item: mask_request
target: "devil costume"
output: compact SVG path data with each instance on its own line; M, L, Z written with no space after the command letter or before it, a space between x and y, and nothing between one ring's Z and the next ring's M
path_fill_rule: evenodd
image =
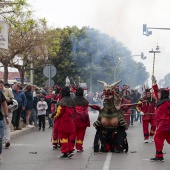
M128 96L130 96L130 92L129 89L128 91L129 87L128 85L123 85L123 87L121 87L122 91L121 90L120 94L123 100L122 103L126 104L130 104L131 102L131 98ZM127 110L122 112L123 116L126 121L129 127L130 123L130 117L132 113L131 109L129 109Z
M54 124L52 134L52 144L54 149L56 149L61 146L60 145L58 134L57 126L58 126L55 120L56 120L54 117ZM51 106L52 116L53 117L55 116L59 101L60 101L62 97L61 96L59 92L57 93L59 94L54 95L54 98L53 98Z
M121 82L119 81L113 84L109 85L102 81L98 81L103 84L104 84L103 97L104 95L104 108L101 108L101 107L97 105L89 104L91 108L99 111L99 115L97 121L95 121L93 125L97 129L94 141L94 152L110 152L108 151L115 152L124 152L122 151L128 152L128 144L125 131L127 128L127 124L122 115L122 109L121 111L122 106L121 103L122 99L119 96L116 87L116 85Z
M74 100L70 97L70 91L69 87L66 87L62 89L62 98L59 103L58 106L56 114L54 117L55 119L56 117L56 127L58 132L61 145L61 151L63 154L60 158L66 159L72 156L73 156L73 150L74 150L73 146L75 129L75 104Z
M74 99L75 104L76 104L75 108L76 114L75 112L76 116L76 127L74 139L75 139L75 146L78 152L83 151L83 142L86 130L86 128L90 126L90 121L88 111L88 105L89 103L87 99L83 96L84 92L83 88L79 87L76 91L76 95Z
M156 83L153 87L155 95L158 99L157 105L156 103L156 107L155 115L156 119L156 123L157 129L154 137L156 152L155 158L152 158L149 160L154 161L164 161L163 154L162 150L163 150L164 143L165 139L169 145L170 143L170 104L169 93L169 89L163 89L165 88L158 89L158 87ZM158 91L161 95L161 96L158 97Z
M153 143L153 136L155 133L156 128L155 111L156 100L151 95L150 89L146 89L146 91L145 89L146 95L138 101L141 103L140 107L137 107L138 111L141 111L142 117L142 121L143 129L144 139L145 143L148 143L149 135L151 140ZM150 127L150 131L149 130ZM150 123L150 126L149 125Z

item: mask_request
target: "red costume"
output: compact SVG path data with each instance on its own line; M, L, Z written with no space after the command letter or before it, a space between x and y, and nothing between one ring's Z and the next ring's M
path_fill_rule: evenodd
M146 96L144 98L140 99L141 100L138 102L142 102L141 107L140 105L140 109L144 114L142 115L142 119L143 131L145 143L149 143L148 142L149 135L151 137L151 141L153 141L153 139L152 138L155 133L156 128L155 113L155 109L156 101L152 96L151 98L151 94L150 89L146 89ZM149 128L149 123L150 125L150 131Z
M53 128L52 137L52 145L54 145L54 148L57 148L59 143L58 132L57 127L57 123L55 123L56 122L54 118L54 124ZM56 112L57 106L60 100L61 100L61 96L62 95L59 94L55 95L51 105L51 110L52 114L56 114Z
M132 113L133 112L129 109L127 110L123 110L122 112L123 116L126 121L128 126L130 125L130 116ZM131 102L131 100L126 96L124 96L122 102L124 104L130 104Z
M123 85L123 87L121 87L122 91L121 90L121 95L123 99L122 102L124 104L130 104L131 102L131 100L129 96L130 96L130 92L128 90L129 86L127 85ZM128 126L130 125L130 116L132 113L133 112L129 109L127 110L122 112L123 116L126 121Z
M155 96L159 99L156 105L155 118L156 116L156 124L157 128L156 133L154 137L156 151L156 155L155 158L151 158L151 161L155 161L159 160L163 161L164 160L162 151L163 149L165 139L170 145L170 104L169 93L169 89L162 89L164 88L158 89L158 88L157 84L153 86L154 92L155 92ZM158 91L159 93L159 98L158 95Z
M65 87L62 92L62 97L63 97L60 101L57 110L57 112L54 118L56 118L55 122L55 126L56 126L58 132L61 145L61 152L64 154L59 158L68 158L72 156L74 154L72 153L74 150L73 146L74 138L73 138L75 131L75 104L74 100L70 97L70 89L67 87Z
M83 151L83 142L86 130L86 128L90 126L90 121L88 111L88 105L89 103L87 99L83 97L83 93L84 93L82 88L80 87L79 87L76 92L76 97L74 99L76 106L75 108L76 112L76 130L74 136L75 134L74 138L76 142L75 141L75 146L78 152L79 151Z

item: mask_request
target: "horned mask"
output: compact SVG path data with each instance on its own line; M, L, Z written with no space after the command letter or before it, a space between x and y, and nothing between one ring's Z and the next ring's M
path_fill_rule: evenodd
M108 97L108 99L112 97L114 97L112 96L116 93L116 89L117 85L123 80L120 80L112 84L107 84L106 82L98 80L98 82L104 85L103 94L104 98L107 99Z

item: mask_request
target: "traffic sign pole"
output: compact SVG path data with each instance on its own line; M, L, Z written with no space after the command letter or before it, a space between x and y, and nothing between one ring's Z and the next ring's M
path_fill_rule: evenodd
M51 65L48 65L43 68L43 72L44 76L48 78L48 84L50 87L54 85L51 84L55 84L51 82L54 81L50 78L52 78L56 75L56 71L57 71L55 66ZM44 83L47 84L47 82Z

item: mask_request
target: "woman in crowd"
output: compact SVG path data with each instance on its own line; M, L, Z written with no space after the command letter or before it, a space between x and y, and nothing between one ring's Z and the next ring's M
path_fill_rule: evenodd
M29 120L33 109L33 99L32 86L30 85L26 85L24 89L26 91L24 92L27 100L26 109L25 107L26 113L26 127L31 127L33 126L29 124Z

